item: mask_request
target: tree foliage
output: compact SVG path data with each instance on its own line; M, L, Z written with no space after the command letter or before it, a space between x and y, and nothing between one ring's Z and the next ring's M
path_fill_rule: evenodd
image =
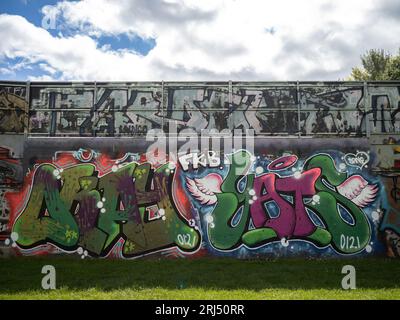
M399 50L399 55L392 57L387 67L387 69L385 73L385 76L387 80L400 80L400 52Z
M394 56L382 49L371 49L361 56L361 61L362 67L357 67L353 68L350 76L350 80L361 81L368 81L391 80L400 80L400 49L398 55Z

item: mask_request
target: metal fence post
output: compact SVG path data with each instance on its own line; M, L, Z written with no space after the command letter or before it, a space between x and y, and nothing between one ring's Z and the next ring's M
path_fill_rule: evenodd
M232 101L232 82L233 81L229 80L228 85L228 99L229 107L231 107Z
M26 83L26 90L25 99L27 103L27 112L25 115L25 121L26 121L24 125L24 135L26 138L29 134L30 128L29 129L30 123L30 109L31 111L30 104L30 89L31 83L32 82L28 81Z
M299 82L298 80L296 84L297 98L297 104L298 128L298 138L301 138L301 120L300 103L300 87Z
M370 124L370 116L369 112L370 98L368 90L368 83L366 82L364 82L364 109L365 117L366 135L369 140L371 135Z
M161 83L161 115L161 120L162 120L161 124L161 128L162 132L164 130L164 126L165 110L164 111L165 107L164 98L165 98L164 91L164 80L162 80ZM168 98L168 95L167 96Z
M98 114L97 107L97 83L95 80L94 85L94 96L92 110L93 108L93 123L92 132L92 136L96 136L96 130L95 123L97 123L97 118Z

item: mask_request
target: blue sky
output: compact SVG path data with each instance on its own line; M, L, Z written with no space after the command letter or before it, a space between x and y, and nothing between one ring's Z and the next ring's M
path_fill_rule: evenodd
M394 53L400 46L400 0L283 0L279 1L265 0L151 0L83 0L69 1L47 0L1 0L0 8L0 80L190 80L337 80L346 78L354 65L359 65L359 56L370 48L382 48ZM52 20L55 25L42 24ZM51 16L53 20L45 19Z
M43 14L41 10L45 5L55 5L61 1L55 0L1 0L0 5L0 13L4 13L14 15L20 15L24 17L35 26L40 27L42 24ZM99 46L110 45L112 49L118 50L119 49L126 49L126 48L134 50L145 56L155 45L155 39L143 39L138 36L129 36L122 34L118 36L101 36L97 38ZM66 29L60 31L65 35L72 35L81 31L65 24ZM48 30L53 36L57 36L60 30L56 29L50 29Z
M53 5L57 3L57 0L2 0L0 3L0 12L3 13L18 15L22 15L28 20L37 26L41 25L43 15L41 13L41 8L46 5Z
M57 1L39 0L33 1L25 0L4 0L0 2L0 13L5 13L15 15L21 15L23 16L35 25L40 26L42 18L40 10L44 5L49 4L56 3ZM40 69L33 65L28 69L24 68L14 74L3 74L0 79L3 80L25 80L31 75L35 76L39 76L43 73ZM17 65L22 63L24 59L23 58L7 59L4 58L0 60L0 68L9 68L10 66Z
M54 0L2 0L0 3L0 13L23 16L25 18L31 23L37 27L41 27L42 25L43 14L41 10L45 5L55 5L60 1ZM97 42L99 47L108 46L113 50L127 49L135 51L145 56L155 45L155 39L152 38L146 39L133 35L121 34L117 36L103 35L93 37ZM26 80L30 77L39 77L44 74L44 71L40 68L38 64L30 64L28 68L23 68L12 74L3 74L0 79L3 80ZM49 33L57 38L60 32L65 36L71 36L75 34L80 34L80 30L66 24L62 30L56 29L48 29ZM0 59L0 68L9 68L24 62L24 58L11 59ZM54 74L56 77L61 75Z

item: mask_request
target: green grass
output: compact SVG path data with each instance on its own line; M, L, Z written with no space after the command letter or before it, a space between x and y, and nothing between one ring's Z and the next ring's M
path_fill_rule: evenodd
M317 260L293 259L259 260L213 259L209 258L193 259L161 260L150 259L142 260L116 260L74 259L66 257L48 257L44 258L16 258L0 260L0 299L400 299L400 260L379 258L369 259ZM57 272L57 290L41 290L41 267L47 264L53 265ZM355 266L357 273L357 290L341 290L342 266L347 264Z

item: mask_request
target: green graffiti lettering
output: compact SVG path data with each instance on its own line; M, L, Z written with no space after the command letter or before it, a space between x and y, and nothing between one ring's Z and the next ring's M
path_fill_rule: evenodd
M241 151L227 157L230 163L229 173L221 186L222 193L216 195L218 200L217 204L213 212L213 219L214 227L208 226L208 232L210 241L217 249L230 249L240 244L243 233L247 229L249 222L249 191L253 184L254 174L246 174L251 163L250 154L246 151ZM232 226L232 219L239 210L242 210L240 220L236 225ZM245 179L243 189L240 193L238 187L238 183L241 179Z
M335 167L333 159L327 155L321 154L313 157L306 162L304 166L305 169L317 168L321 168L321 175L315 185L319 201L314 204L311 203L306 206L313 210L323 221L332 237L331 243L338 252L345 253L355 253L360 251L365 248L369 241L371 232L369 223L365 215L361 209L349 199L338 193L334 188L338 186L346 180L348 174L339 172ZM351 225L341 217L338 205L342 206L351 216L354 221Z

